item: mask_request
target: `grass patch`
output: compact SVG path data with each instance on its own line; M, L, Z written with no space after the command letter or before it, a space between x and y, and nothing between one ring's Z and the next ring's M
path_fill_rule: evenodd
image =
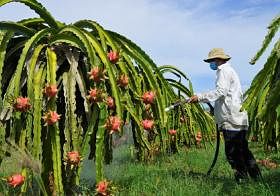
M210 176L206 177L206 173L212 161L214 152L214 147L209 147L206 149L181 149L179 153L168 156L163 156L159 157L152 163L140 163L135 161L131 156L129 145L124 145L114 150L114 160L112 164L106 166L106 177L114 182L118 187L118 192L116 195L184 195L280 195L280 191L279 187L280 183L280 169L268 169L261 167L262 172L265 183L259 182L255 182L251 180L241 185L237 185L234 180L233 172L226 160L224 153L223 143L221 143L221 147L217 163ZM94 184L94 163L91 161L85 161L85 169L82 173L82 177L85 184L90 185ZM279 153L265 153L262 148L255 143L251 148L257 159L271 158L279 162L280 158Z

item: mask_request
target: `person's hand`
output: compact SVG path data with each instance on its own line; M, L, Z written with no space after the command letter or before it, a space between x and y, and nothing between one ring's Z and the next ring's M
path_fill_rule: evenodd
M194 96L191 96L188 102L191 103L197 103L198 101L198 96L196 95L192 95Z

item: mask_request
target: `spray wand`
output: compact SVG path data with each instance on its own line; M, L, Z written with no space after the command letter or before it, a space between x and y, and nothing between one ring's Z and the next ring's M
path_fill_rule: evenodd
M167 112L174 109L175 108L179 106L189 102L190 99L189 98L187 99L178 101L172 105L164 109L166 110L163 111Z

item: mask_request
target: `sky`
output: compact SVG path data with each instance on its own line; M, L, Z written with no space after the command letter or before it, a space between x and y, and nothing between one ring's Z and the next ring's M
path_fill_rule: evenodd
M280 14L280 0L169 0L106 0L102 1L98 0L41 0L40 2L45 6L56 19L66 23L71 23L83 19L90 19L96 21L105 28L120 33L133 41L143 49L154 61L158 66L163 65L174 65L183 71L192 82L194 87L195 92L203 92L215 88L215 74L203 60L207 56L210 49L217 47L224 48L225 52L232 57L230 62L239 75L242 87L244 90L248 88L253 78L263 66L269 54L273 44L255 65L250 65L249 61L261 46L263 40L267 32L267 27L273 18ZM0 20L8 21L15 21L31 17L37 17L36 13L19 3L11 3L0 7ZM279 39L279 34L278 32L273 40ZM184 80L183 84L188 84Z

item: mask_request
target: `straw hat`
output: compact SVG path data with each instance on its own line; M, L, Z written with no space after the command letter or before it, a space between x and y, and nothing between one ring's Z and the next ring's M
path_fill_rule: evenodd
M223 49L221 48L214 48L209 52L208 57L209 58L204 59L205 62L209 62L214 59L218 58L219 59L229 60L231 57L229 55L225 54Z

